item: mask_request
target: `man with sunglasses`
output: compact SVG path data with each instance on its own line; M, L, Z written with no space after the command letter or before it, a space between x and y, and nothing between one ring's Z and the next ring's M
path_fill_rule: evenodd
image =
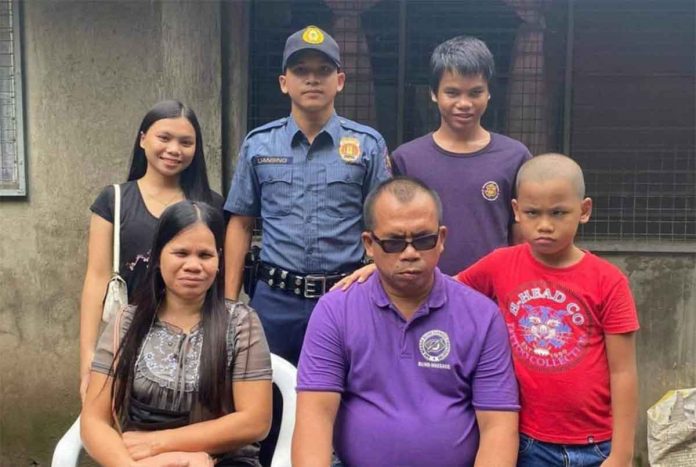
M299 363L297 416L293 442L293 466L330 466L332 448L346 465L363 466L483 465L514 466L517 453L517 425L518 397L506 329L495 304L482 295L442 274L436 266L445 244L447 229L442 224L442 207L437 194L418 180L401 176L381 184L365 199L363 243L378 271L363 284L355 284L346 292L332 292L321 298L310 319Z

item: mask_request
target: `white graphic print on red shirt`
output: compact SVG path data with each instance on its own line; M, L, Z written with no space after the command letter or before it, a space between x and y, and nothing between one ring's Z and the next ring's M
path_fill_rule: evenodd
M519 362L534 370L551 372L564 371L580 362L585 355L590 336L597 332L597 327L594 319L581 297L566 288L543 281L522 284L508 296L508 312L506 318L512 349Z

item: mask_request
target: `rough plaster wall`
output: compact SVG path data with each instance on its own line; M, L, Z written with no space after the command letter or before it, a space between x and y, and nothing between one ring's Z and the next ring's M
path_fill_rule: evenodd
M203 133L207 166L212 188L221 194L221 154L222 150L221 135L221 66L220 7L217 2L185 2L164 0L161 4L161 36L159 43L162 60L162 73L157 77L158 85L158 95L159 99L176 98L190 105L197 114Z
M19 200L0 199L0 421L0 465L49 465L54 444L80 410L77 392L79 315L79 297L84 273L89 206L103 185L125 180L130 153L140 119L151 105L163 98L178 97L196 110L203 128L211 185L220 189L220 51L218 3L122 2L62 2L23 2L23 25L28 181L29 197Z
M620 255L604 256L621 268L629 277L637 305L641 327L637 337L637 351L640 399L636 452L641 465L647 465L647 409L660 399L666 391L677 388L696 387L696 255L691 254L677 255Z

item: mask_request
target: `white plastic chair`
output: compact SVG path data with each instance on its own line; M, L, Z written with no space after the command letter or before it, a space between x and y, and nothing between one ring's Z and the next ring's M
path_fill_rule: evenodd
M276 355L271 354L271 360L273 371L273 382L280 390L283 400L282 418L278 440L272 459L271 467L291 467L291 442L295 419L296 395L295 390L297 369L290 363ZM77 419L59 441L55 447L51 467L76 467L80 452L83 446L80 436L80 416Z

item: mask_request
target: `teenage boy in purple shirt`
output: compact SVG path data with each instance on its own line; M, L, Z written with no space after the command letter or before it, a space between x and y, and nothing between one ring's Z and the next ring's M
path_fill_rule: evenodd
M439 267L448 275L456 274L496 248L510 245L514 219L511 207L517 171L522 164L531 157L528 149L518 141L482 128L481 121L491 96L489 86L494 73L493 56L484 42L472 37L458 36L438 45L431 56L431 96L440 113L440 125L437 130L398 147L393 154L394 175L409 175L420 179L439 194L443 203L445 224L449 230L448 246L440 261Z
M417 178L436 191L442 200L444 224L448 227L448 243L438 265L444 274L453 275L464 269L495 249L515 243L517 238L511 204L517 173L522 164L532 157L528 149L517 140L487 130L481 126L481 119L487 108L490 97L489 85L494 73L494 62L492 54L484 42L472 37L460 36L448 40L437 46L431 55L431 99L437 104L440 115L440 125L437 130L399 146L392 154L394 175L405 175ZM345 288L355 280L364 281L375 268L368 264L333 286Z
M364 246L376 265L378 271L363 284L352 286L346 293L334 291L321 298L311 316L299 363L297 415L293 443L293 465L299 467L328 467L333 448L346 466L464 466L479 465L514 466L517 454L518 395L506 330L495 303L440 272L436 266L444 246L447 229L442 224L442 208L438 195L418 180L400 177L382 183L367 197L364 207L365 230L362 235Z

